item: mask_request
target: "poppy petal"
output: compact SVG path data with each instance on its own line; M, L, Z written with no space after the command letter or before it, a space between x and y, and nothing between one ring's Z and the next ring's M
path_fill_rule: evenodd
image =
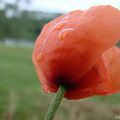
M99 69L97 69L97 71L101 82L101 79L107 81L109 78L107 67L101 60L98 62L103 53L108 49L118 42L120 38L120 11L110 6L97 6L89 9L85 11L78 11L67 14L52 21L46 25L42 31L41 35L37 38L37 40L33 54L33 60L37 69L37 73L40 75L39 71L41 70L44 77L44 78L45 79L41 78L40 79L42 83L45 90L51 92L55 92L61 83L61 82L73 87L77 85L79 82L79 85L83 83L81 83L81 78L85 77L87 81L89 71L91 72L91 76L95 74L92 69L94 68L96 63L98 63ZM82 89L82 91L86 91L86 97L88 96L87 91L92 95L96 94L95 93L94 91L98 82L95 80L96 76L95 75L95 79L93 76L93 86L91 87L90 88L86 81L86 89ZM42 63L40 60L39 62L39 57L41 53L42 53L44 57ZM76 93L80 94L80 89L79 88L77 93L76 90L73 90L73 94L77 94ZM81 95L76 96L81 98ZM69 96L69 98L74 98L71 96ZM60 77L62 81L60 81L59 83ZM74 79L76 78L80 78L80 79ZM75 84L70 84L73 83Z
M77 89L66 94L66 97L69 99L76 99L83 98L96 95L107 95L115 93L120 92L120 48L114 46L114 47L111 48L104 52L104 64L106 64L106 65L110 75L110 79L101 81L99 76L96 80L93 76L93 81L97 80L98 82L99 83L94 86L89 87L89 85L87 88L83 89ZM88 75L88 80L90 80L90 78ZM94 69L91 69L91 73L92 71ZM90 75L94 75L93 73ZM86 81L86 83L90 83L88 82ZM104 72L104 69L103 70Z
M106 60L107 65L109 70L110 76L110 80L108 81L106 81L99 85L98 89L97 90L97 94L99 94L103 95L115 93L120 92L120 48L114 46L114 47L111 48L104 53L104 56ZM104 91L109 91L105 93Z
M71 86L70 90L67 91L65 97L69 99L76 99L83 98L91 96L96 95L96 89L99 85L101 83L107 81L109 81L109 71L107 65L106 67L106 62L104 56L102 56L96 63L83 77L79 78L76 79L78 79L76 83L72 83L73 85L75 84L77 85L72 88Z

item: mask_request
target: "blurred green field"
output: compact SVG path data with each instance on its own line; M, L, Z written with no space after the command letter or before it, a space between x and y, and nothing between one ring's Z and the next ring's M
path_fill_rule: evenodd
M32 52L32 48L22 48L15 46L17 47L7 47L3 45L0 45L0 120L42 120L43 117L50 103L53 96L53 94L43 94L42 90L36 75L31 59ZM64 100L61 105L55 117L55 120L116 120L115 115L120 115L120 94L115 94L117 95L113 95L104 97L94 97L77 101L72 101Z

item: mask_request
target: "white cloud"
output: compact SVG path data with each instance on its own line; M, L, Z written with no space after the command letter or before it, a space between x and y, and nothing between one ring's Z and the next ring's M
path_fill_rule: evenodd
M94 5L106 5L108 4L114 6L118 8L120 8L120 1L118 0L31 0L31 4L26 4L25 0L21 0L20 8L22 9L35 10L40 10L52 12L67 12L78 9L86 9ZM6 1L13 2L16 0L3 0Z
M120 6L120 1L118 0L34 0L33 4L34 5L30 7L30 9L35 8L33 9L38 9L39 11L39 9L51 11L58 12L58 11L62 11L66 12L78 9L85 9L91 7L89 6L98 5L108 5L106 4L112 5L119 8Z

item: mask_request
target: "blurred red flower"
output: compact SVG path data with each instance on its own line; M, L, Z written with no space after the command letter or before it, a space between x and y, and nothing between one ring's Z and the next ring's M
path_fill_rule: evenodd
M78 10L59 17L45 25L41 33L37 38L33 54L33 62L35 66L40 82L41 81L43 88L46 92L57 92L58 87L62 85L66 87L65 97L69 99L76 99L83 98L96 95L106 95L118 92L120 91L120 49L114 45L120 40L120 11L115 8L111 6L96 6L84 11Z

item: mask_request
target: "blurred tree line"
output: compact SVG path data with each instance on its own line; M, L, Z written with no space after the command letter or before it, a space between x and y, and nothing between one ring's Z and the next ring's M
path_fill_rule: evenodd
M31 39L29 40L36 38L36 37L40 32L44 24L45 24L54 18L60 15L61 14L56 14L48 13L33 11L21 11L19 10L17 4L18 6L18 2L14 3L16 4L8 4L10 3L5 4L5 8L4 9L0 9L0 40L7 38L18 39L18 40L25 39L29 39L27 40Z

